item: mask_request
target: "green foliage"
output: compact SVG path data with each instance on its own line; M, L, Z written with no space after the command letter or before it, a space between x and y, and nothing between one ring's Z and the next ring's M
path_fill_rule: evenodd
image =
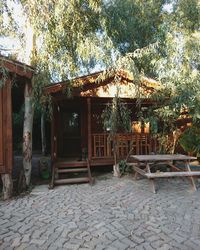
M37 62L48 62L48 68L50 73L53 74L54 81L66 80L67 79L79 75L81 70L87 72L87 68L91 65L95 65L96 59L99 61L105 57L105 53L102 53L102 47L99 45L109 46L109 39L107 39L105 34L101 30L100 17L101 5L101 1L88 0L78 1L71 0L67 2L63 0L57 1L45 1L41 0L39 5L37 1L22 1L23 8L26 9L26 13L34 30L40 45L36 50L40 53L36 53L38 58ZM105 38L107 42L105 45Z
M133 170L131 166L127 165L127 162L125 160L121 160L119 163L119 169L121 176L125 175L126 174L132 173Z
M143 0L135 0L137 1L127 0L123 1L119 0L112 1L106 1L103 11L103 16L105 25L105 29L108 35L112 40L114 46L117 51L119 51L119 54L124 56L127 53L131 53L137 49L143 48L158 41L160 30L160 26L163 20L162 15L162 9L165 2L164 0L151 0L147 1ZM150 55L143 55L142 57L138 57L135 61L139 71L144 70L146 73L153 74L151 62L154 58Z
M180 1L175 1L174 6L174 12L176 13L176 17L177 23L180 28L186 29L192 32L196 30L199 30L200 18L200 4L198 0L178 0Z
M176 119L185 109L192 118L194 123L199 123L200 117L200 87L199 83L200 75L200 61L199 57L200 47L200 5L198 0L179 0L175 1L155 0L138 0L134 1L128 0L123 1L117 0L112 1L90 0L68 0L52 1L48 0L30 1L25 0L17 1L18 8L24 14L24 19L19 22L15 17L13 9L6 0L1 3L0 21L2 25L1 34L18 37L21 42L21 48L25 47L27 37L26 34L25 23L29 24L33 29L36 40L32 55L32 62L36 68L35 86L34 93L36 106L42 105L38 109L44 111L43 105L46 101L42 94L42 87L52 82L69 79L89 71L96 66L100 67L111 66L114 70L126 69L132 72L138 90L140 75L149 75L157 78L163 83L164 88L156 93L151 97L159 103L149 110L149 114L141 114L142 119L151 119L151 128L153 132L164 136L177 130ZM128 130L128 124L125 109L115 97L112 104L107 107L103 115L105 122L105 128L109 128L114 132L123 127ZM165 10L165 3L171 4L171 10ZM69 81L69 90L74 81ZM161 128L157 124L164 124ZM7 21L3 20L3 14ZM136 96L141 98L140 93Z
M131 117L130 119L131 112L121 100L117 95L113 98L113 99L111 104L108 104L104 111L103 110L102 116L104 128L105 130L110 132L113 135L117 133L118 132L130 132L131 128Z
M9 75L9 71L4 67L4 64L2 60L0 58L0 77L1 75L0 82L0 89L3 87L6 82L6 80L7 80Z
M151 43L155 42L156 34L159 29L159 25L162 20L160 16L164 2L163 0L152 0L148 1L138 0L134 1L128 0L123 1L117 0L106 2L104 8L105 18L104 16L107 31L109 35L112 39L116 48L120 50L124 54L128 52L133 51L139 48L145 47Z
M171 147L175 147L180 132L177 126L177 120L182 114L186 114L192 118L194 124L199 124L200 102L199 103L200 89L199 81L200 73L199 71L200 67L199 52L200 54L200 34L197 27L200 27L199 16L200 6L198 1L178 0L180 1L172 1L173 8L171 12L165 14L163 23L160 27L162 32L164 35L160 41L158 51L159 55L158 60L154 62L154 71L163 85L163 90L153 94L152 97L157 103L149 112L148 116L150 117L151 127L152 130L165 149ZM173 141L174 146L171 145Z
M185 130L183 134L181 136L179 142L180 144L186 152L190 152L198 154L200 153L200 128L195 126L192 126Z

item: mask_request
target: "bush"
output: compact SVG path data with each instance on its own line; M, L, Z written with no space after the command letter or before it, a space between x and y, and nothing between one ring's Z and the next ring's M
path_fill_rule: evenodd
M132 173L132 167L126 164L128 163L124 160L121 160L119 163L119 168L121 176L129 173Z

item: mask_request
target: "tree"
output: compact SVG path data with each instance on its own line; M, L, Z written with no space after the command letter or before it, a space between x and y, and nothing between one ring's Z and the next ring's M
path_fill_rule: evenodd
M20 42L21 47L19 53L21 58L25 58L24 62L35 67L36 75L33 79L33 90L26 85L25 88L25 113L24 126L23 145L24 167L27 187L30 183L32 148L32 125L34 109L34 104L38 105L43 103L43 99L41 98L42 86L49 84L51 80L55 81L70 78L82 72L86 72L88 68L96 62L95 60L103 60L107 57L102 53L102 47L99 47L99 44L109 47L109 42L105 44L103 38L105 38L105 34L102 34L100 22L101 1L91 0L83 0L77 1L73 0L67 1L62 0L58 1L42 0L38 2L33 0L29 1L8 1L4 0L2 3L1 19L2 25L1 35L12 37L17 37ZM19 18L19 12L24 16ZM27 146L30 149L27 156ZM15 10L19 11L16 16ZM35 98L33 100L33 92Z
M108 104L102 114L103 123L105 131L109 131L110 135L110 140L112 140L113 144L114 164L113 168L114 170L114 176L119 177L120 175L119 165L117 162L117 152L118 146L117 133L120 132L130 132L131 130L131 112L121 100L119 96L119 89L112 101L112 103ZM116 84L120 82L120 80L118 77L115 77Z
M199 58L200 46L200 34L199 30L200 22L200 6L198 1L179 0L181 1L172 1L173 5L172 12L167 14L163 23L162 28L164 35L164 39L160 43L158 53L160 53L159 60L154 62L155 70L159 79L162 83L164 87L162 94L158 93L154 97L161 104L160 107L154 107L153 112L150 112L149 117L151 117L157 121L161 121L164 125L160 134L161 138L163 138L163 145L167 145L166 140L169 140L169 133L173 134L173 139L174 143L173 147L169 144L169 148L174 149L180 134L180 132L177 126L177 119L185 113L192 118L194 127L200 123L200 88L199 83L200 71L200 62Z
M112 1L106 1L104 8L104 15L105 29L109 36L112 40L115 50L117 50L119 54L123 56L129 53L133 53L135 50L144 48L149 46L149 45L157 42L160 35L160 27L163 22L163 7L166 1L162 0L152 0L148 1L142 0L135 0L137 1L127 0L123 1L117 0ZM143 71L150 76L155 76L155 75L152 69L151 62L152 59L151 54L146 54L142 56L144 57L135 58L135 63L139 71Z

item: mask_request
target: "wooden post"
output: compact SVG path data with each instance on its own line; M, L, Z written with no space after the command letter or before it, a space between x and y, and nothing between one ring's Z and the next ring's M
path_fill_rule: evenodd
M190 178L192 186L194 190L194 191L198 191L197 190L196 186L195 181L192 176L188 177ZM186 168L186 170L189 172L191 172L190 165L189 166L189 161L187 161L185 162Z
M46 154L46 136L45 121L45 116L44 112L42 112L41 117L41 137L42 151L42 155L45 156Z
M92 157L92 141L91 126L91 98L87 98L87 102L88 116L88 160L90 161Z
M151 179L149 179L152 191L155 195L156 191L154 180L152 177ZM151 173L150 167L148 162L146 162L146 168L148 173Z
M2 108L3 114L3 131L5 131L2 136L4 137L0 139L2 140L3 144L3 154L4 170L1 176L3 184L3 198L6 199L10 198L12 195L13 186L12 179L13 158L13 154L12 133L12 103L11 86L12 88L11 79L7 80L3 89L2 103L3 109Z
M59 126L59 121L58 123L59 116L58 118L59 107L54 101L52 98L53 112L51 123L51 154L52 166L55 162L57 157L57 139L56 126Z

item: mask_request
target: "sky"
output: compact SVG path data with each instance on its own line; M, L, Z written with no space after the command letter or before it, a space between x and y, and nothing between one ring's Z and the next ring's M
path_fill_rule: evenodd
M4 37L0 37L0 52L5 55L7 55L18 52L20 49L20 44L19 39L15 38ZM22 27L25 23L25 18L23 15L22 10L19 4L14 3L14 1L8 0L7 0L7 4L8 4L10 10L12 10L14 20L15 20L19 27L21 26ZM3 15L3 16L5 24L8 22L8 19L6 14Z

